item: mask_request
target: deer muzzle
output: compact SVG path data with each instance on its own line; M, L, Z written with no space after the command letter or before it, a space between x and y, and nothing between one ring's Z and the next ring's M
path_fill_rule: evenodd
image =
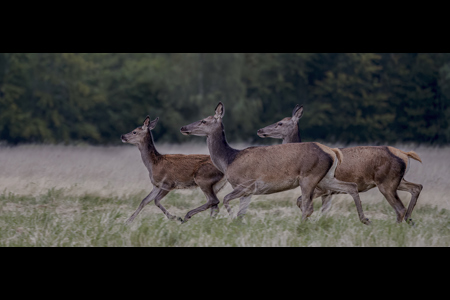
M191 132L187 130L185 126L184 126L180 128L180 132L184 135L189 135L190 133Z
M257 132L257 134L258 136L263 138L267 136L268 135L264 133L262 129L259 129Z

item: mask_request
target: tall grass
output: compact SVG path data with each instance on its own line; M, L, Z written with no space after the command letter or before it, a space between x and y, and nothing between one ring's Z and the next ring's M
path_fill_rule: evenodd
M25 146L0 149L0 246L244 246L450 246L450 213L448 172L450 165L450 148L398 146L401 150L415 150L422 159L423 165L413 160L406 180L423 184L424 188L412 216L416 223L413 228L405 223L397 224L395 212L376 188L360 195L365 213L372 221L371 227L360 223L352 198L347 195L334 196L331 211L325 215L320 214L320 199L314 201L315 212L306 223L301 222L301 213L294 201L301 193L299 188L290 191L264 196L255 196L243 221L231 218L222 206L217 218L211 219L208 211L196 215L184 225L167 219L153 203L147 205L131 225L123 224L151 189L148 174L135 147L124 145L120 147ZM173 214L183 217L187 211L207 202L200 189L171 191L161 202ZM206 147L193 145L180 147L175 145L164 145L158 148L161 153L208 153ZM405 192L398 192L405 205L409 203L410 195ZM232 189L228 186L218 194L220 200ZM237 213L238 200L233 200L231 204Z

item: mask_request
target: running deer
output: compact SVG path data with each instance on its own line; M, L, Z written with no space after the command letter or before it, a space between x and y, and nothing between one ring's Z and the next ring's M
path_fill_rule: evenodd
M359 147L340 148L344 156L343 161L337 168L334 176L339 180L347 182L356 182L359 192L365 192L377 186L388 202L394 209L397 215L397 222L401 223L403 219L408 223L413 224L410 217L423 187L421 184L412 183L405 180L404 177L410 166L410 158L422 162L419 156L413 151L407 152L388 146L357 146ZM302 117L303 111L303 106L297 105L294 109L291 117L287 117L282 120L257 131L258 136L263 138L268 137L282 139L282 144L293 143L301 143L301 140L298 127L298 120ZM330 209L332 194L338 194L339 192L327 190L317 190L314 194L314 198L322 196L322 211L325 212ZM397 190L406 191L411 194L411 199L407 211L398 196Z
M297 201L297 205L302 207L302 217L303 221L313 213L312 199L313 193L316 187L326 190L338 191L350 194L354 200L360 220L365 224L371 223L364 215L357 189L356 183L350 183L337 180L334 176L335 169L342 155L339 150L333 150L328 147L318 143L284 144L280 145L257 147L251 147L241 150L233 149L227 142L222 121L225 111L224 106L220 101L215 110L215 115L203 119L180 128L181 133L185 135L207 136L207 143L213 164L223 173L234 190L225 196L223 202L229 214L233 213L228 202L233 199L240 198L240 204L237 216L242 217L246 212L251 200L252 195L270 194L292 189L300 186L305 201Z
M219 212L218 201L216 194L227 183L223 173L218 170L212 163L209 155L195 155L170 154L162 155L156 150L151 130L155 128L159 118L150 122L150 118L148 115L143 123L142 127L138 127L131 132L121 136L122 142L137 145L140 152L144 164L148 169L150 180L153 185L153 190L142 201L137 209L127 221L127 223L131 223L134 219L145 206L153 200L156 204L170 220L177 217L172 215L161 205L160 201L173 189L185 189L199 187L205 195L208 201L205 205L188 212L184 221L188 220L192 216L197 213L205 210L211 207L211 216L213 217ZM178 220L183 221L179 216Z

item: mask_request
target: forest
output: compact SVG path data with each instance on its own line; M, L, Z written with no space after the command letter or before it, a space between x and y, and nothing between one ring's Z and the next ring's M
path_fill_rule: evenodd
M275 141L257 137L255 131L290 115L296 104L304 105L304 114L299 124L302 140L347 144L351 143L372 145L407 142L419 144L442 145L450 143L450 54L445 53L45 53L0 53L0 144L11 145L33 143L57 144L85 143L93 145L112 145L121 143L120 136L141 125L147 115L161 118L153 133L157 142L183 143L194 139L180 134L180 127L213 114L218 101L222 101L227 109L224 121L228 141L265 144Z

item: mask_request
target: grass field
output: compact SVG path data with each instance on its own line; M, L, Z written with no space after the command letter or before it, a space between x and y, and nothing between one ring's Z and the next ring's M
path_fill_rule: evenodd
M325 215L320 214L320 199L315 200L315 212L307 222L301 223L301 213L294 201L301 193L299 188L276 194L254 197L242 222L231 218L222 206L217 218L211 219L208 211L196 215L185 224L167 219L153 203L147 205L130 226L123 223L131 215L152 187L137 148L129 145L115 147L67 146L36 146L0 147L0 246L237 246L450 246L450 189L448 177L450 166L450 148L438 148L397 145L401 150L416 150L424 164L414 161L405 178L409 181L421 183L424 187L412 216L416 224L413 228L405 223L397 224L395 212L376 188L360 195L365 215L373 221L371 226L360 224L353 200L349 195L334 195L331 211ZM199 189L172 191L161 202L173 214L183 217L190 210L207 201ZM205 145L156 145L161 153L209 153ZM232 189L228 184L218 195L220 201ZM405 205L409 203L410 195L405 192L398 192ZM236 213L239 201L234 199L231 203ZM239 149L244 145L232 145Z

